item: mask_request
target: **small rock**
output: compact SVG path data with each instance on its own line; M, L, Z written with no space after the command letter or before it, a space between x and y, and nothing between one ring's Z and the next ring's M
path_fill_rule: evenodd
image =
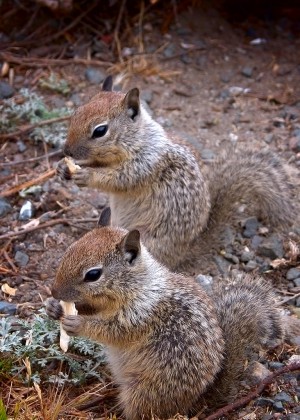
M273 409L277 412L282 412L286 409L283 406L282 402L280 401L275 401L273 405Z
M22 153L27 149L27 147L23 141L19 140L17 143L18 151Z
M93 84L100 85L104 80L106 76L106 74L100 70L91 67L86 69L85 74L84 74L87 81Z
M180 57L181 61L185 64L190 64L193 62L193 58L190 55L186 54L182 54Z
M277 394L274 399L275 401L279 401L287 403L292 403L293 401L292 397L288 394L285 392L281 392Z
M201 286L205 289L211 290L213 283L213 278L211 276L207 275L204 275L200 274L196 276L196 281L198 281Z
M228 274L229 269L231 265L230 262L223 258L222 256L217 255L213 257L218 269L222 276L227 276Z
M221 72L220 79L221 81L225 83L227 83L231 81L232 77L232 72L223 72L222 74Z
M14 90L7 82L1 81L0 84L0 99L7 99L13 96L14 94Z
M286 418L288 420L300 420L300 415L298 414L288 414Z
M4 217L5 215L9 213L12 208L12 207L8 201L4 198L0 198L0 218Z
M29 256L23 252L21 251L17 251L15 255L15 260L19 267L24 267L28 264L29 260Z
M295 128L292 133L293 136L296 137L300 138L300 128Z
M300 298L299 296L296 300L295 305L297 308L300 308Z
M269 367L273 369L278 369L283 367L284 365L283 363L274 361L270 361L272 362L269 362Z
M17 310L17 305L15 304L4 301L0 301L0 313L2 314L15 315Z
M250 251L245 251L241 254L241 257L240 258L242 262L248 262L252 259L254 258L254 253Z
M243 236L247 238L251 238L256 234L259 224L259 223L256 217L251 217L244 221L244 229Z
M299 276L300 278L300 269L298 268L292 268L288 270L286 276L287 280L294 280L298 278Z
M163 54L165 58L170 58L175 54L176 50L175 46L174 44L170 44L164 49Z
M265 366L260 363L256 361L253 361L249 366L247 370L247 377L249 377L249 382L253 385L255 385L259 383L264 379L272 373L265 367Z
M233 244L233 243L235 239L235 231L228 226L227 225L221 235L221 240L224 247L226 247Z
M242 69L241 74L244 76L249 78L252 77L253 71L253 67L249 66L246 66Z
M264 414L261 420L273 420L273 415L271 414Z
M203 160L211 160L215 159L215 154L212 150L208 149L203 149L201 152L201 156Z
M239 262L239 261L238 257L230 253L226 252L227 253L224 253L223 257L229 261L230 261L235 264L238 264Z
M258 265L256 261L252 260L251 260L246 263L244 268L246 272L250 272L257 268Z
M273 133L268 133L270 134L267 134L264 140L267 144L269 144L273 141L275 137Z
M295 286L296 287L300 287L300 277L299 277L295 279L294 278L293 282Z
M282 258L284 254L283 244L281 239L276 235L275 234L270 237L263 240L261 244L258 246L257 251L260 255L271 259Z
M300 363L300 356L299 354L295 354L291 356L288 360L287 364L289 365L295 363Z
M263 238L258 235L254 235L251 239L251 246L253 249L257 249L258 247L261 243L263 239Z
M265 407L270 406L272 406L274 404L274 400L270 399L272 398L262 397L260 397L256 399L255 404L257 406Z
M27 200L22 206L19 215L19 220L24 221L31 219L34 215L35 211L34 207L31 201L29 200Z

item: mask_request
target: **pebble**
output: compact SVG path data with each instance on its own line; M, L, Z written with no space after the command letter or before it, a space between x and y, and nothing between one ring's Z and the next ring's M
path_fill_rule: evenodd
M267 144L269 144L274 140L275 136L273 133L268 133L270 134L267 134L264 140Z
M247 238L251 238L256 234L259 224L259 223L256 217L250 217L244 221L244 229L243 236Z
M293 152L299 153L300 151L300 138L298 137L291 137L289 140L289 146L290 150L295 151Z
M217 255L213 257L218 269L222 276L228 276L228 272L231 265L230 262L223 258L222 256Z
M249 66L246 66L242 69L241 74L244 76L249 78L252 77L253 71L253 67Z
M293 282L295 286L296 287L300 287L300 277L299 277L295 279L294 278Z
M85 75L86 80L91 83L94 84L100 85L104 80L106 76L106 74L102 71L101 70L90 67L91 68L87 68L84 75Z
M292 403L293 401L292 397L288 394L287 393L282 391L283 392L278 393L275 397L274 400L277 401L288 403Z
M252 260L251 260L246 263L244 268L246 272L250 272L254 270L258 265L256 261Z
M15 304L4 301L0 301L0 313L2 314L15 315L17 310L17 305Z
M261 244L258 246L257 251L260 255L271 259L282 258L284 254L283 244L281 239L275 234L270 237L263 240Z
M249 376L249 382L253 385L255 385L259 383L264 379L271 374L270 370L269 370L262 364L256 361L254 361L249 366L247 370L247 376Z
M248 262L254 258L254 253L250 251L244 251L241 255L240 259L241 259L242 262Z
M297 128L293 130L292 134L295 138L296 137L300 138L300 128Z
M286 418L288 420L300 420L300 415L298 414L288 414Z
M270 361L272 362L269 362L269 367L273 369L278 369L283 367L284 365L283 363L274 361Z
M19 220L24 221L31 219L34 215L35 211L34 207L31 201L29 200L27 200L22 206L19 215Z
M270 406L274 404L274 400L270 399L272 398L262 397L260 397L256 399L255 404L256 406L267 407L265 406Z
M18 151L22 153L27 149L27 147L23 141L19 140L17 143Z
M201 156L203 160L211 160L215 159L215 154L212 150L208 149L203 149L201 152Z
M286 276L287 280L294 280L298 278L300 278L300 269L298 268L292 268L288 270Z
M201 286L205 289L211 290L213 283L213 277L212 277L208 275L204 275L200 274L196 276L196 281L198 281Z
M258 247L261 243L263 239L263 238L258 235L254 235L251 239L251 246L253 249L257 249Z
M278 412L282 412L286 409L283 406L282 402L280 401L275 401L273 405L273 409Z
M13 96L14 94L14 90L7 82L1 81L0 84L0 99L7 99Z
M5 215L9 213L12 208L12 207L8 201L4 198L0 198L0 218L5 216Z
M17 251L14 258L18 266L23 267L24 267L28 264L29 260L29 256L25 253L21 251Z
M189 64L193 63L193 59L190 55L186 54L184 54L180 56L180 60L185 64Z
M224 253L223 257L227 260L235 264L238 264L239 262L239 258L236 256L230 253L226 252L227 253Z
M297 308L300 308L300 298L299 296L296 300L295 305Z
M232 72L225 72L220 75L220 79L223 83L227 83L231 81L233 75Z
M163 54L165 58L171 58L175 53L176 49L174 44L170 44L164 49Z
M141 91L141 99L147 103L147 104L151 104L153 97L153 92L150 90L146 90L148 89Z

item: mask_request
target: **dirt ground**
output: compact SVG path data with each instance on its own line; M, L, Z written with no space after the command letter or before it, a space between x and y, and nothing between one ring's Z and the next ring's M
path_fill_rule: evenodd
M142 96L154 118L169 131L181 136L200 150L204 165L209 165L225 147L231 144L241 148L250 146L257 150L270 148L278 153L286 163L295 187L295 200L299 195L300 141L300 29L289 16L270 19L252 16L242 22L233 21L225 14L210 8L192 9L186 10L176 18L165 34L161 32L162 18L156 20L154 15L145 13L143 20L130 39L121 39L121 49L127 64L114 65L111 69L99 68L106 74L111 72L124 90L136 86L140 88ZM0 239L2 244L0 281L17 290L14 297L0 291L0 300L17 304L17 314L22 317L28 317L43 305L43 301L51 295L50 290L60 258L68 246L94 225L101 210L107 203L106 196L96 191L78 188L70 182L62 182L54 176L39 184L42 190L23 198L14 193L6 197L12 208L1 220ZM1 141L0 157L1 193L5 192L16 185L35 178L53 167L62 156L59 152L54 156L31 162L31 158L55 151L51 146L33 141L28 133L18 137ZM41 95L49 106L67 105L71 109L77 105L85 102L100 89L99 85L90 82L85 75L86 66L71 63L68 67L54 67L50 70L67 81L72 90L66 95L50 92L31 82L48 73L50 68L37 69L15 66L14 75L15 96L19 94L19 89L26 86ZM277 418L300 419L300 407L296 402L281 412L268 411L266 407L250 407L241 410L234 418L260 419ZM294 298L290 309L297 313L296 300L300 289L292 288L285 276L288 269L300 263L297 259L279 272L267 274L278 288L282 298ZM6 236L30 222L18 220L21 207L28 198L36 208L33 220L39 219L40 227L32 232L14 237ZM286 378L280 386L300 398L298 381L292 385ZM300 230L300 223L296 221L293 233L283 232L282 237L285 241L289 238L297 243ZM66 217L69 223L55 223L47 228L47 222ZM286 360L275 352L268 356L273 360ZM284 349L289 356L298 350L291 346ZM130 56L141 48L141 39L145 54ZM25 146L25 151L20 151L19 139ZM138 28L143 29L143 39L139 35ZM130 62L136 72L131 73ZM82 54L87 53L82 45Z

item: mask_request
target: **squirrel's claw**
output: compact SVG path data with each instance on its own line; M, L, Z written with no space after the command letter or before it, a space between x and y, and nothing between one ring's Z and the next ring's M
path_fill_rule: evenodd
M73 315L69 315L62 318L62 326L63 328L69 336L75 336L79 335L80 331L82 328L83 321L83 317L81 316Z
M72 180L80 187L84 187L88 186L90 178L90 169L88 168L82 168L74 173L72 176Z
M72 179L72 174L67 164L66 164L64 159L63 159L59 161L56 170L56 174L63 180L68 180Z
M49 317L55 320L58 320L63 317L63 309L59 301L53 298L49 298L46 302L46 312Z

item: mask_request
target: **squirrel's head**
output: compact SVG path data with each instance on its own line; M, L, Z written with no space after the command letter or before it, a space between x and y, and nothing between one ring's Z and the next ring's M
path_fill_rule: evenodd
M132 140L137 132L140 119L141 109L138 87L131 89L126 94L112 91L112 78L110 75L103 83L102 91L91 99L91 101L77 109L71 117L67 139L64 149L65 154L76 159L89 159L95 163L104 166L112 165L121 161L126 160L132 146Z
M110 208L105 208L102 213L99 220L98 227L89 232L70 246L64 255L58 268L52 291L53 297L60 300L79 302L92 305L95 309L104 310L124 304L129 299L134 298L135 289L138 293L140 286L136 281L134 273L141 271L143 266L141 252L140 233L136 230L128 232L122 229L110 227ZM130 288L127 287L130 281Z

